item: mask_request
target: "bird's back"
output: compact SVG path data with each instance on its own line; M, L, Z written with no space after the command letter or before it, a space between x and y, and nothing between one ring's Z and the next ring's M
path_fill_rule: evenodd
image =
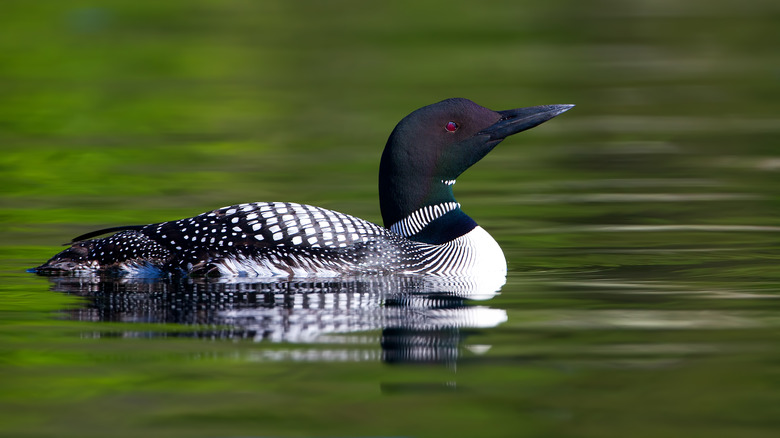
M285 276L299 277L373 274L391 272L412 273L465 274L497 265L492 262L485 264L486 247L501 256L498 269L505 268L504 257L494 240L479 227L467 235L444 244L436 245L412 241L394 232L359 218L319 207L285 202L260 202L225 207L190 218L138 227L128 227L108 237L77 242L35 270L42 272L67 271L77 274L107 272L135 276L158 276L170 273L179 273L197 276Z

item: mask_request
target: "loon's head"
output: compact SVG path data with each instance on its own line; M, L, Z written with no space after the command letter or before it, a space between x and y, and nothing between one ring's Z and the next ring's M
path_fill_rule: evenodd
M532 128L570 109L575 105L547 105L501 111L494 111L462 98L452 98L418 109L401 120L390 135L381 159L379 177L380 205L384 223L388 227L422 207L453 201L452 185L458 176L482 158L504 139L513 134Z

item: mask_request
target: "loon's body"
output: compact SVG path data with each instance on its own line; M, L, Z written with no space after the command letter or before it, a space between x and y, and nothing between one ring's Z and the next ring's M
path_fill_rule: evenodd
M96 231L76 238L72 246L34 270L39 273L60 273L89 274L104 272L138 276L157 276L169 273L215 276L329 276L386 273L439 274L447 275L506 274L506 262L499 246L489 234L461 210L452 193L452 186L459 175L485 155L507 136L535 126L569 109L573 105L551 105L495 112L465 99L449 99L417 110L401 121L390 136L382 156L379 175L380 204L385 228L355 217L313 206L280 202L251 203L225 207L190 218L142 226L119 227ZM109 232L117 232L107 238L89 239Z

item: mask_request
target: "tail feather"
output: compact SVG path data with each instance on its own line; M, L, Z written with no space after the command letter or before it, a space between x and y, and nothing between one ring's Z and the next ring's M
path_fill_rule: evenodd
M95 272L102 270L129 273L141 270L162 269L171 261L172 253L168 248L149 237L137 231L137 226L101 230L79 236L71 246L53 257L41 266L35 268L35 272L44 274L67 271L72 272ZM110 232L118 229L120 232L105 238L81 241L77 240Z
M90 239L105 234L112 233L120 231L125 231L129 230L134 231L138 231L145 227L144 225L130 225L124 226L113 227L92 231L76 237L72 239L70 243L74 243Z

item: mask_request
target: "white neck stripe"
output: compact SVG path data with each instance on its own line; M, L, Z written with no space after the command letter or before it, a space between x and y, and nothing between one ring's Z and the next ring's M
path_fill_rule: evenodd
M447 202L435 205L426 206L415 211L405 218L390 226L390 230L405 237L409 237L418 233L430 223L436 219L453 210L460 208L460 204L456 202Z

